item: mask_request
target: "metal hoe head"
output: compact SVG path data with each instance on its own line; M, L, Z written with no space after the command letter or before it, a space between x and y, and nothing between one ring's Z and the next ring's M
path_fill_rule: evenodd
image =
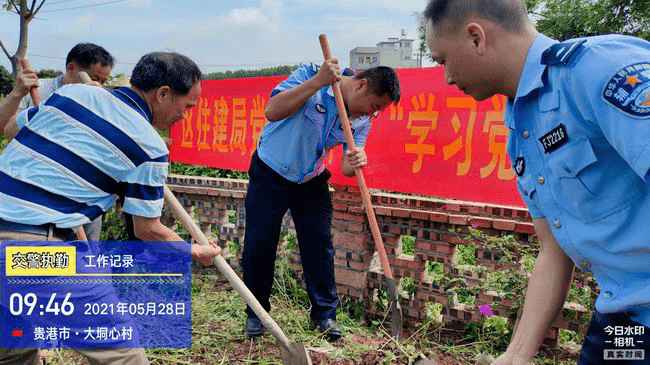
M386 278L386 282L391 299L391 328L392 336L398 340L401 338L402 324L402 311L399 299L399 295L397 292L394 279L390 278Z
M279 340L280 353L283 364L288 365L312 365L312 362L304 345L300 343L290 343L287 349Z

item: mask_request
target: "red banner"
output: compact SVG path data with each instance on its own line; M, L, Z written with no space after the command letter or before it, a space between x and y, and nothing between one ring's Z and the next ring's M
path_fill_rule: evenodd
M402 91L401 102L388 108L373 122L366 146L369 162L364 171L369 188L463 200L508 205L524 206L516 188L516 176L509 161L506 150L507 129L504 125L505 98L499 95L480 102L445 84L443 67L398 70ZM242 171L246 171L265 122L264 111L271 90L286 77L255 78L203 81L202 94L197 107L188 112L187 118L173 127L170 134L175 143L170 147L171 161ZM355 185L357 179L344 177L340 171L342 148L338 147L330 153L329 169L333 172L332 183Z

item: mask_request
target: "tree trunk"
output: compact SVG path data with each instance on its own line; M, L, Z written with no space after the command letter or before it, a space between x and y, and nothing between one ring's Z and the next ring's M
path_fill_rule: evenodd
M13 76L17 75L21 70L21 68L19 60L25 57L28 45L28 28L29 22L31 18L30 10L27 5L27 0L20 0L19 6L20 8L20 25L19 42L17 50L13 57L11 59L13 71Z

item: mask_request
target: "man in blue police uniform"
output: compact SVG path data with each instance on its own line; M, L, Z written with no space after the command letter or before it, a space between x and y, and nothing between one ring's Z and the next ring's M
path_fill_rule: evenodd
M394 70L388 67L376 67L352 76L350 69L341 76L337 59L329 59L320 66L303 64L274 89L266 108L265 115L269 121L263 130L249 168L250 179L246 199L246 230L241 264L245 283L267 311L271 308L269 300L273 281L275 256L283 216L289 209L295 225L307 290L312 307L311 320L330 340L341 337L341 330L336 321L336 308L338 304L333 264L333 245L331 237L332 204L327 182L331 174L324 166L329 150L341 144L345 145L341 171L347 176L354 176L354 168L366 166L367 158L363 149L370 127L370 118L392 103L397 103L400 98L399 80ZM351 121L357 150L347 150L331 85L336 80L340 80L342 93ZM249 307L244 331L251 337L262 335L264 327Z
M504 121L510 130L508 151L518 178L518 188L530 211L540 243L540 252L528 286L522 318L507 351L493 363L501 365L531 364L547 330L561 309L571 284L574 267L593 273L600 286L596 307L579 361L580 365L609 363L610 356L617 360L620 351L629 364L648 363L641 356L649 356L650 342L650 226L647 222L650 214L650 149L650 43L636 38L614 35L575 39L560 43L540 34L528 20L526 7L521 0L431 0L424 13L427 23L427 42L434 60L445 67L447 81L480 101L500 93L509 97ZM632 328L631 340L621 347L609 330L616 328Z

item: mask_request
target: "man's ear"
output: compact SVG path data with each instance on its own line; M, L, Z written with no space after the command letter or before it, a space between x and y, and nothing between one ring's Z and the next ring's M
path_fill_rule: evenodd
M76 74L80 69L74 62L71 62L66 65L66 72L70 75L75 76Z
M472 41L472 47L476 50L477 54L481 56L485 54L486 44L486 36L484 28L478 23L473 22L467 24L465 28L465 34L471 43Z
M171 88L168 86L161 86L156 90L155 95L156 100L160 103L163 103L166 99L171 97Z
M368 80L364 78L362 78L357 80L356 79L355 87L355 91L360 91L367 87L368 85Z

